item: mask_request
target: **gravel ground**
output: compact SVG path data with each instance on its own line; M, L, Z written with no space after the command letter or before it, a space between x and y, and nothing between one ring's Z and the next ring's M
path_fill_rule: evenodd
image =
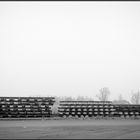
M128 138L135 139L139 139L140 137L140 120L124 119L117 119L113 120L109 119L108 120L100 119L94 120L96 119L86 119L84 120L80 119L76 120L72 119L68 119L64 120L0 120L0 139L8 138L9 139L28 139L32 138L37 139L68 139L66 138L74 139L78 138L79 139L83 139L81 138L88 139L95 139L102 138L109 139L107 138L117 139L121 139L125 138L130 139Z

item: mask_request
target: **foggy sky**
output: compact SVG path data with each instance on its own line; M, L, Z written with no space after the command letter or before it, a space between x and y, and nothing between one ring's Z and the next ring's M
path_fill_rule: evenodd
M134 92L140 90L140 2L0 2L0 96L50 96L85 96L92 97L96 100L96 95L101 87L108 87L111 92L110 100L117 99L121 93L124 99L130 100L131 93L132 89Z

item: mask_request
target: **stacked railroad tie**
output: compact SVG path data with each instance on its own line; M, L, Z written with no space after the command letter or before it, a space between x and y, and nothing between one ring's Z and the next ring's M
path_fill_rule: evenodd
M140 105L128 104L117 104L119 105L115 104L114 105L114 106L116 110L117 116L125 118L124 117L128 118L131 117L140 117Z
M140 105L136 105L128 104L130 105L122 104L114 104L110 101L102 102L104 101L60 101L60 105L58 111L60 117L65 117L63 118L70 117L104 117L126 117L124 118L131 117L140 117Z
M60 106L58 112L59 110L59 116L66 117L84 117L101 116L111 116L115 114L115 109L113 105L112 106L112 102L108 101L107 102L97 101L60 101Z
M0 118L27 118L34 117L32 118L41 117L50 117L52 113L51 112L51 107L54 103L54 97L0 97Z
M140 105L126 104L114 104L110 101L102 102L104 101L60 101L57 114L55 112L55 116L64 117L64 118L69 117L73 117L77 118L82 117L115 117L130 118L128 117L136 118L140 118ZM55 102L55 98L53 97L0 97L0 118L28 118L49 117L53 117L54 115L52 111L52 106L53 106Z

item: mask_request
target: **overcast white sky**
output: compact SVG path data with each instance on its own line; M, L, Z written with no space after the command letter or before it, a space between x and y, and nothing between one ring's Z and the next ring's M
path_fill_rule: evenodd
M130 100L131 90L136 91L140 90L140 2L82 2L77 2L0 2L0 96L35 96L39 95L44 96L74 96L72 97L81 96L87 96L96 99L96 94L98 94L101 87L108 87L111 92L110 100L117 99L121 93L124 99Z

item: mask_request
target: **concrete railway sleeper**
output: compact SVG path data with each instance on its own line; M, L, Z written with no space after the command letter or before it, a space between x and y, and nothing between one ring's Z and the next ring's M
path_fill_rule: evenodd
M114 104L110 102L108 103L109 102L104 103L98 102L95 103L94 101L90 102L90 106L89 103L88 105L89 101L85 102L78 101L77 100L75 104L73 100L72 102L70 101L62 101L61 103L60 101L59 114L61 116L63 116L68 117L69 115L75 117L84 117L82 116L94 117L98 116L105 117L120 117L125 118L136 117L140 117L140 105L130 105L118 104ZM63 109L61 110L62 105L64 108L66 104L66 108L70 108L66 110L68 111L66 112L65 108L63 111ZM72 109L72 110L70 109L71 107ZM67 103L69 102L69 104Z
M98 101L61 101L59 102L58 113L55 115L65 118L79 118L102 117L111 117L130 118L140 118L140 105L124 104L114 104L110 101L106 102ZM53 106L55 102L55 98L53 97L0 97L0 118L23 118L21 117L28 118L45 117L49 117L53 116L52 110L52 106Z

